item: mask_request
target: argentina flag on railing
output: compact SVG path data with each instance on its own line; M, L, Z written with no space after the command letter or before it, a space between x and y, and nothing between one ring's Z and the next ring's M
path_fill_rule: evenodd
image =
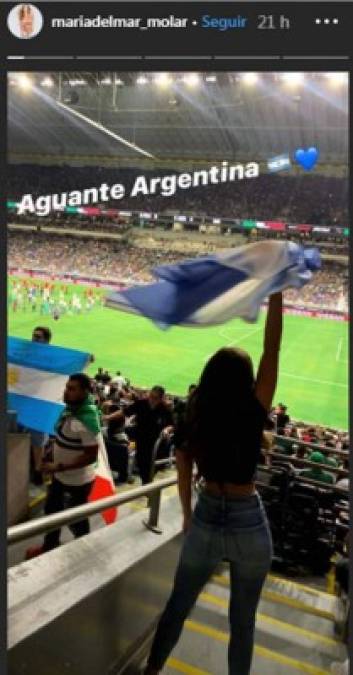
M64 407L62 402L65 386L69 376L74 373L82 371L90 359L90 355L84 352L36 342L14 337L9 337L7 362L8 374L8 409L16 410L19 423L28 428L47 433L53 433L55 423Z
M167 328L173 325L200 326L210 326L224 323L236 317L240 317L249 322L256 322L262 302L271 294L289 288L300 288L311 280L313 273L321 267L320 254L316 248L304 248L292 242L270 240L247 245L207 256L187 260L178 264L161 266L152 269L157 281L146 285L134 286L126 290L110 294L106 300L106 306L112 308L140 314L149 318L162 328Z

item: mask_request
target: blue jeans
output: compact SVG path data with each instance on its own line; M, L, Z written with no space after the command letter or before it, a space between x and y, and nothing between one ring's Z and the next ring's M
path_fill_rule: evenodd
M202 588L209 580L218 564L224 559L230 562L230 604L229 608L230 638L228 653L229 675L248 675L250 671L254 639L255 615L263 584L271 565L272 553L272 540L264 508L258 494L248 497L218 497L202 492L199 498L194 512L190 529L185 537L171 595L159 623L153 643L148 663L157 670L161 670L170 653L179 639L185 620L193 607Z

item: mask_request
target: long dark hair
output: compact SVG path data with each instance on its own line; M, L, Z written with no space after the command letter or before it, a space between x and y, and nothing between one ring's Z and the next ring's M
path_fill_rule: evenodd
M251 358L246 352L238 348L225 347L216 352L207 363L201 375L199 383L189 399L186 414L186 418L188 433L187 445L189 450L197 460L219 453L225 452L237 432L237 427L245 424L254 401L254 372Z

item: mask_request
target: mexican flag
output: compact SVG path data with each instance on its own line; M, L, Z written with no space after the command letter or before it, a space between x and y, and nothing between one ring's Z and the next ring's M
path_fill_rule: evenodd
M97 461L96 474L96 478L89 496L88 501L93 502L116 494L116 489L111 472L104 441L102 434L100 434L100 438ZM106 524L112 524L117 520L118 512L117 506L101 513L101 514Z

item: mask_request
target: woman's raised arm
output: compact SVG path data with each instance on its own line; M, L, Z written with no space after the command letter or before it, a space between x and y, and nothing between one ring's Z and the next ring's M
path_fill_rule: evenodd
M283 318L283 306L282 293L276 293L270 296L264 336L264 347L258 370L255 388L255 393L257 398L266 410L270 409L277 384L278 374L279 356L282 336Z

